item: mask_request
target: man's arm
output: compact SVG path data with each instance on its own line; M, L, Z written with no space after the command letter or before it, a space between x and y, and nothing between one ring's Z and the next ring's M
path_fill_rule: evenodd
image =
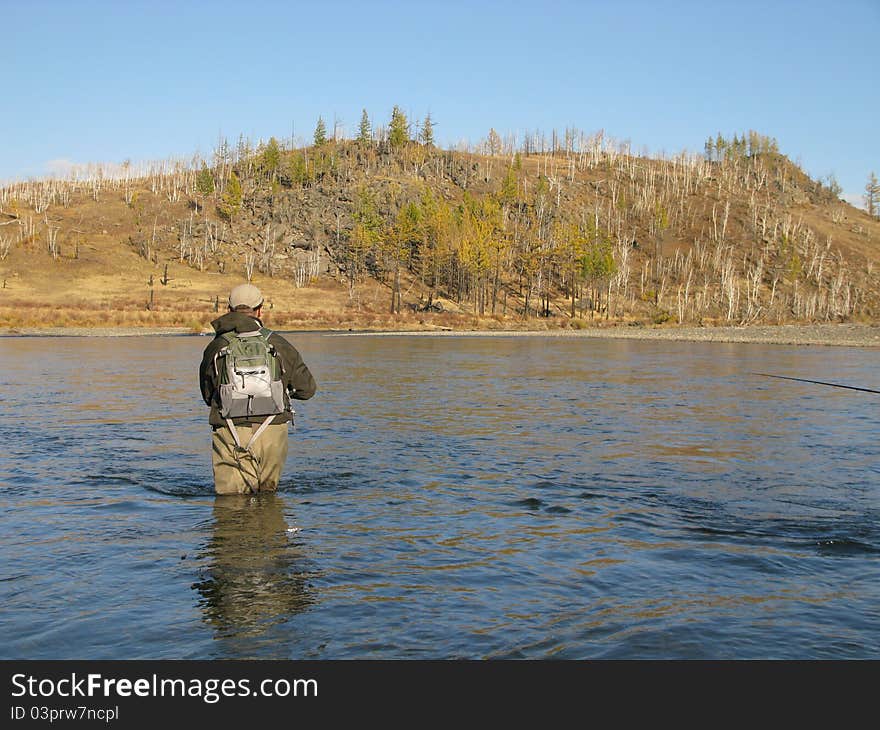
M214 370L214 358L217 348L211 344L205 350L199 371L200 387L204 402L209 406L211 406L214 393L216 389L216 376Z
M283 378L284 385L288 392L292 391L291 397L300 400L306 400L312 397L316 391L316 383L308 368L303 361L298 351L280 335L274 334L270 339L281 357L284 371Z

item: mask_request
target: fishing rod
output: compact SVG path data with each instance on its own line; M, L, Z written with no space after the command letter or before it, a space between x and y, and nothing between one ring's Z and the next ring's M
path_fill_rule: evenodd
M880 394L880 390L876 390L867 388L840 384L808 379L786 376L761 373L752 373L752 375L775 378L822 385L846 389L877 394Z

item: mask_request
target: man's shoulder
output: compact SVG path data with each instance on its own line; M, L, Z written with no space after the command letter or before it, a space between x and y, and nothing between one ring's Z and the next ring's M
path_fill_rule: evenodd
M204 348L203 352L203 356L208 357L206 356L213 355L227 340L221 335L215 334Z
M275 344L282 343L292 347L290 341L281 334L275 331L271 330L267 328L263 328L263 332L268 332L268 339L271 343Z
M300 356L298 351L292 343L282 335L276 332L272 332L268 339L269 343L274 345L280 355L286 360L296 361Z

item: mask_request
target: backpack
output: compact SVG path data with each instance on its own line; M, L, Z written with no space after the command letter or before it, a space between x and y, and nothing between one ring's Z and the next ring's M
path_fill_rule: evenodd
M284 389L281 378L282 368L274 346L269 343L270 330L263 328L257 330L245 332L228 332L221 335L227 342L215 355L214 364L219 383L220 416L226 419L255 416L273 416L285 412Z

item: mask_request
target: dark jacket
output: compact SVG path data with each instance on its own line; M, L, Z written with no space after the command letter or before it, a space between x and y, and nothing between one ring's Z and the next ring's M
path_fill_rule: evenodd
M259 319L241 312L228 312L211 323L216 333L215 337L205 350L200 368L200 385L203 399L210 408L209 423L214 427L226 424L220 415L219 384L213 360L218 351L227 343L221 335L228 332L246 332L260 329L262 325ZM269 339L270 344L274 345L282 366L282 378L285 388L285 405L289 405L290 397L300 400L310 399L316 391L315 380L296 349L282 336L273 332ZM262 423L266 418L257 416L233 419L234 423ZM292 415L289 411L276 415L272 423L282 424L292 420Z

